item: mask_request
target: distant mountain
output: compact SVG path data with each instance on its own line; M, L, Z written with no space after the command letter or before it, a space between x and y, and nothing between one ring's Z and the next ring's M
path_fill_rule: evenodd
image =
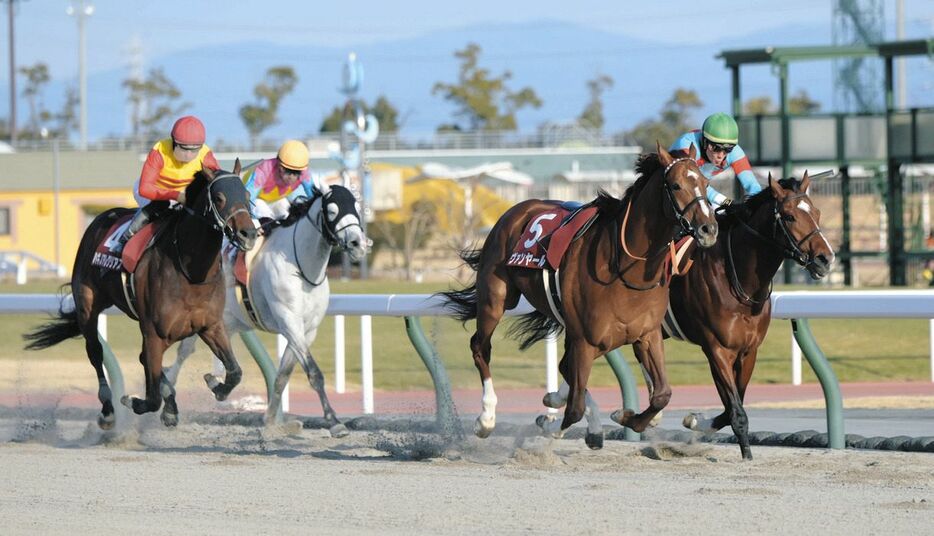
M453 106L430 93L435 81L455 82L458 64L452 53L472 41L482 46L481 64L497 74L507 69L513 72L512 87L532 86L544 101L542 109L522 111L519 117L520 130L530 131L543 121L573 121L588 100L585 81L599 73L610 74L616 83L604 98L609 133L631 128L636 122L655 115L677 86L696 90L705 104L698 121L708 112L730 109L730 74L714 56L724 49L829 44L830 29L822 26L798 25L781 28L764 35L725 35L712 44L695 45L687 34L681 46L654 43L564 23L547 22L475 26L408 39L358 47L354 49L365 67L364 97L371 102L382 93L402 112L404 134L429 135L439 123L452 121ZM210 140L246 141L247 134L238 117L238 107L252 100L252 89L268 67L281 64L294 66L300 79L295 92L284 100L279 123L265 134L273 139L316 133L323 117L345 99L338 91L342 60L351 49L310 46L286 46L247 40L236 44L198 48L168 57L148 58L148 66L162 66L192 104L190 111L202 117L208 126ZM89 76L89 134L92 139L129 132L125 95L120 83L127 75L126 70L113 70ZM832 106L831 62L811 62L792 66L790 88L793 93L803 88L827 110ZM777 102L778 84L767 65L743 69L743 99L769 94ZM62 83L54 83L47 102L57 102Z

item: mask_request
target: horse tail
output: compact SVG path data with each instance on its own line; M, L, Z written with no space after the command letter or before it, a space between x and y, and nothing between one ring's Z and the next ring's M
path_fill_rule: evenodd
M49 322L38 327L32 331L23 335L24 340L30 341L25 347L26 350L39 350L48 348L70 338L76 338L82 334L77 319L77 311L74 309L67 311L60 309L56 318Z
M460 257L463 261L466 264L475 272L479 271L481 262L482 252L482 248L471 248L469 249L464 249L459 252Z
M441 296L444 302L444 306L448 311L452 312L452 316L464 324L469 320L476 319L477 315L477 302L478 302L476 282L461 290L453 290L435 293L435 296ZM478 248L468 248L462 250L458 253L461 259L475 272L479 270L481 259L482 250Z
M451 312L451 316L464 324L469 320L476 319L477 315L477 292L475 283L461 290L454 290L439 292L434 296L441 296L444 302L444 307L447 311Z
M515 339L520 342L520 350L524 351L532 345L537 342L544 339L550 335L559 335L564 331L564 327L558 321L547 315L538 311L534 311L520 316L510 323L506 333L507 337Z

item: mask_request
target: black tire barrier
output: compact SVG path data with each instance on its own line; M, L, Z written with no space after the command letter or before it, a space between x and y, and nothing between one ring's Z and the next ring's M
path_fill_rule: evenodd
M349 430L361 431L439 433L440 426L431 415L414 415L407 418L400 417L391 419L368 416L356 417L343 421ZM846 448L857 449L934 453L934 436L865 437L857 434L846 434L845 439ZM32 421L28 426L41 428L43 423L51 419L95 421L98 411L80 408L32 407L21 406L13 407L0 406L0 418L10 418ZM779 433L764 431L749 432L749 443L754 446L780 446L806 448L828 448L828 434L812 430L790 433ZM180 414L180 423L258 427L263 426L263 412L191 412ZM725 433L706 434L684 430L674 430L655 428L644 432L642 441L664 441L684 443L703 442L726 444L737 444L737 439L733 434ZM539 429L532 422L528 424L498 423L494 435L529 435ZM305 417L289 416L301 422L305 429L327 429L331 426L321 417ZM624 440L624 429L618 426L604 426L605 440ZM584 427L576 426L566 431L564 438L572 440L583 440L587 432ZM461 419L461 430L472 430L473 419Z

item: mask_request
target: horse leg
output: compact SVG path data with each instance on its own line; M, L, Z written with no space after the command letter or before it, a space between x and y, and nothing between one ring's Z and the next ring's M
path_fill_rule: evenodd
M224 401L232 390L240 383L242 376L242 371L232 351L226 329L222 321L218 321L214 325L198 334L224 366L225 370L225 378L223 382L210 373L204 375L205 382L214 394L217 401Z
M480 438L487 438L495 428L497 397L495 393L490 367L491 353L491 336L506 310L507 302L514 304L518 299L518 292L510 290L504 274L494 273L482 279L478 273L477 282L477 328L470 340L470 347L475 366L479 372L483 387L481 402L483 408L475 423L474 432Z
M177 350L177 356L175 362L170 366L163 368L163 373L166 378L173 386L177 384L177 380L180 370L184 363L195 351L197 341L197 337L191 336L179 342Z
M667 405L671 396L671 389L667 379L661 330L657 329L648 334L642 339L632 344L634 353L642 365L647 376L647 384L652 386L649 399L649 407L643 412L636 414L630 410L621 409L614 412L611 416L612 420L637 432L641 432L651 425L655 418Z
M274 423L279 423L279 412L281 405L282 395L289 381L296 362L296 351L291 343L290 343L282 355L274 384L273 391L267 403L267 408L264 421L267 426Z
M585 443L592 449L596 450L603 447L604 435L601 420L599 407L588 390L585 390L585 403L586 407L584 415L587 420L587 433L585 437ZM566 381L562 381L558 391L547 393L543 399L543 404L555 409L562 407L566 404L569 391L569 386ZM537 418L537 424L545 431L552 434L559 433L561 429L550 415L542 415Z
M144 368L146 387L146 395L145 400L135 396L131 397L126 395L121 398L121 403L130 408L138 415L145 413L157 411L161 406L163 397L162 392L163 377L161 364L163 355L168 346L165 340L152 333L143 333L143 350L140 355L140 361Z
M343 437L349 435L349 431L343 423L337 418L336 413L331 406L326 393L324 376L312 355L309 351L303 355L299 354L299 362L304 370L311 386L318 394L322 407L323 413L325 420L329 426L329 431L332 437ZM311 339L306 338L306 340L313 340L313 335Z
M730 424L740 445L742 455L744 459L752 459L748 436L748 417L742 405L742 395L737 385L737 370L741 370L742 364L737 358L736 354L730 350L717 346L709 350L705 349L713 379L719 395L724 406L724 411L712 419L705 419L702 414L690 414L685 417L682 424L687 428L705 433L712 433ZM755 355L751 357L754 364ZM743 394L746 388L743 384Z
M115 423L115 418L112 394L104 372L103 361L103 347L98 336L98 324L99 312L95 310L82 314L79 309L78 316L85 342L86 352L90 362L94 368L99 381L98 398L102 405L102 409L97 419L99 427L104 430L109 430L113 428Z

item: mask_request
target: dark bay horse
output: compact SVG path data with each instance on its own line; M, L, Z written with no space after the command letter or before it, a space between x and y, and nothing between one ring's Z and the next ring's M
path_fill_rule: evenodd
M705 196L707 181L694 161L695 150L692 146L688 157L675 158L659 146L656 153L641 156L636 168L640 176L620 201L602 192L595 201L599 216L583 236L571 243L556 273L564 318L557 317L549 305L550 296L544 289L544 270L507 266L507 261L526 228L537 215L558 205L557 201L528 200L511 207L495 224L481 249L461 252L462 259L477 272L475 283L465 289L441 293L454 316L464 322L476 318L477 324L469 345L483 384L483 411L476 421L475 434L486 438L495 426L496 397L490 370L491 336L506 310L514 308L522 295L537 309L514 325L514 334L524 337L522 348L553 333L566 330L564 355L558 368L569 386L568 404L559 428L562 432L584 416L587 383L594 359L624 344L632 344L639 349L637 354L657 385L648 409L637 415L627 414L623 424L641 431L667 403L671 393L666 380L660 324L668 302L667 254L675 236L693 234L704 248L716 243L717 223Z
M163 353L173 343L195 334L202 338L225 367L226 375L223 383L212 376L206 379L218 400L223 400L239 382L242 373L233 355L223 321L225 288L220 251L224 236L241 249L252 249L257 233L250 216L248 195L239 176L240 164L238 160L232 173L206 169L198 173L186 189L186 205L166 216L152 246L141 257L134 272L135 304L128 302L120 270L108 270L91 264L95 253L118 218L132 213L133 209L113 208L97 216L86 230L79 247L72 274L71 286L75 310L59 310L58 318L25 335L28 350L46 348L69 338L84 336L89 359L97 374L99 385L98 397L103 406L97 422L103 430L112 428L115 421L111 390L104 375L102 347L97 332L99 315L113 304L132 318L138 318L143 341L139 360L145 369L146 399L124 397L120 400L137 414L158 411L164 398L166 409L161 419L168 427L177 424L178 413L174 388L164 377L162 370Z
M720 238L713 248L699 250L693 255L694 265L685 277L674 278L670 287L671 314L666 316L665 327L666 334L701 346L707 358L714 381L725 410L711 420L692 413L684 419L685 427L712 433L730 424L737 438L744 459L752 459L748 436L748 418L743 406L744 395L755 365L758 349L766 336L770 321L770 303L771 282L784 259L792 260L805 268L815 280L827 276L834 260L834 251L820 229L820 212L808 195L810 180L806 172L800 181L792 178L775 181L769 175L769 187L719 216Z

